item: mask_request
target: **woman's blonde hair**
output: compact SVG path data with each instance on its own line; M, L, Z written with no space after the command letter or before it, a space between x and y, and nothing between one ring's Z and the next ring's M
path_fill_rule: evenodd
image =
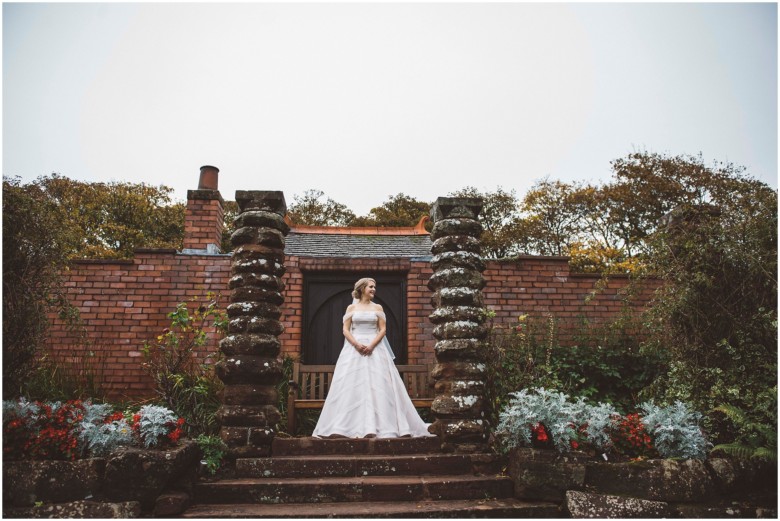
M376 285L376 281L372 278L361 278L355 283L354 288L352 293L352 297L359 300L360 299L364 289L370 282L374 282Z

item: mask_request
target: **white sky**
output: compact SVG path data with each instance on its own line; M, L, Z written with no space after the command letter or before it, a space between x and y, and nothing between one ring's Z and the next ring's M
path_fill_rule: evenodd
M308 188L317 188L361 215L400 191L428 202L470 184L484 190L515 189L521 197L537 178L596 181L610 177L610 161L638 150L675 154L703 152L705 161L730 161L747 167L750 174L777 188L777 6L773 4L442 4L394 3L300 4L3 4L3 174L30 180L55 172L80 180L142 182L172 186L179 201L197 186L200 165L220 167L220 192L232 200L236 190L283 190L288 202Z

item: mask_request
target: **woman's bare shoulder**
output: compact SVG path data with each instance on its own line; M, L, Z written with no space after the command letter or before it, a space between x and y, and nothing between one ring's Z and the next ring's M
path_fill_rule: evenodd
M372 303L372 311L383 312L383 309L381 305L376 303Z
M355 308L356 308L356 304L350 304L346 309L346 313L354 312Z

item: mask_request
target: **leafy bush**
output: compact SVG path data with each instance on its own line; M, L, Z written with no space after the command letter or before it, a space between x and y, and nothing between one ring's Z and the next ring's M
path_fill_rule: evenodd
M723 405L715 408L715 411L724 414L736 427L740 435L736 440L730 443L720 444L713 447L712 452L722 452L741 459L748 459L752 458L768 460L773 462L777 462L777 431L772 429L770 425L763 423L751 421L745 411L733 406ZM777 386L768 391L773 395L776 409Z
M132 423L133 429L137 434L145 447L152 447L157 445L166 438L173 442L177 442L182 433L182 426L186 421L182 418L177 418L174 412L164 407L150 405L142 406L137 414L133 415Z
M105 399L104 385L110 377L106 376L106 350L95 348L84 339L83 343L71 346L72 350L68 361L53 359L46 353L36 360L36 366L29 376L24 385L24 396L38 401L65 401L73 399L85 400L90 399Z
M682 458L705 459L710 444L704 436L699 425L702 417L700 413L690 410L684 402L677 401L671 406L659 407L648 401L639 407L644 413L643 423L652 437L654 446L663 458Z
M561 346L558 340L558 321L551 315L542 320L520 315L516 324L508 328L491 325L486 359L488 368L487 393L491 405L489 417L493 425L497 424L499 411L506 406L509 394L518 390L542 387L580 396L591 402L608 402L621 411L629 411L641 391L658 376L661 354L640 352L637 333L638 325L626 315L611 323L595 326L583 319L574 333L574 340L579 344L572 346ZM494 314L488 309L488 319Z
M644 320L650 333L645 349L666 353L670 360L667 369L644 393L642 397L661 403L686 402L705 412L724 405L745 411L746 421L738 425L720 421L719 414L713 414L702 420L717 444L745 440L751 436L749 425L763 424L769 430L777 430L776 412L769 415L755 407L767 390L775 386L777 381L777 192L761 182L749 180L725 180L714 198L717 207L706 204L680 206L668 216L667 226L656 233L650 242L649 271L665 280Z
M25 386L36 367L36 362L40 357L48 326L47 312L65 309L67 305L62 292L60 271L64 267L67 255L67 230L57 213L55 205L49 200L39 185L22 185L19 178L4 178L2 194L3 246L2 308L3 324L2 338L3 348L3 398L9 398L23 395Z
M219 297L209 293L204 302L199 303L197 298L191 300L191 307L185 302L179 303L174 311L168 314L171 323L154 342L147 342L143 349L144 367L154 380L157 393L165 404L186 420L190 435L215 432L217 428L215 414L221 404L218 395L223 386L215 374L214 368L220 353L216 346L207 352L201 361L197 356L213 338L209 336L208 329L212 328L219 334L225 333L227 326L226 314L219 307Z
M285 355L282 360L282 378L276 387L278 399L277 402L277 407L281 417L278 424L278 432L286 432L287 424L287 418L288 412L287 408L289 387L289 382L292 378L293 363L297 360L289 355ZM295 435L295 433L287 433L291 435Z
M203 455L203 461L205 461L208 472L213 475L220 467L222 463L222 460L227 450L227 447L223 441L217 436L212 436L200 435L196 440Z

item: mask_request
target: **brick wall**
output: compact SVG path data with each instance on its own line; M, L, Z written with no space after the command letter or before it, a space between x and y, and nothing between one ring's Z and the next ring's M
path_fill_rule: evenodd
M51 316L49 352L53 358L71 365L77 372L89 364L91 372L101 379L111 398L135 398L152 395L152 382L142 368L144 343L153 340L169 325L168 314L181 302L205 298L208 293L221 294L225 307L229 299L230 255L219 255L222 232L224 202L218 190L218 168L204 165L200 171L199 189L188 191L183 252L155 249L138 250L133 260L75 261L64 275L67 298L79 311L84 329L73 330L57 317ZM564 345L573 342L573 333L583 319L595 323L613 320L625 310L623 291L629 280L617 276L603 285L598 277L570 274L567 259L562 257L523 257L509 261L489 261L484 275L488 284L484 290L485 304L495 312L494 324L509 327L516 324L518 315L527 314L535 319L553 315L559 326L559 339ZM428 261L405 258L334 258L289 256L286 260L285 291L282 320L286 330L281 336L282 354L298 357L301 351L302 337L303 283L307 272L392 272L407 274L407 336L408 364L425 364L434 362L432 325L427 317L433 310L427 283L433 272ZM636 311L646 306L658 282L650 282L641 294L632 301L631 310ZM216 350L218 340L211 330L208 349Z
M156 338L168 324L167 314L180 302L196 297L203 298L207 292L221 293L226 306L229 296L228 284L230 268L230 255L184 255L171 250L139 250L132 261L75 261L65 276L67 294L72 304L78 308L85 326L87 344L79 340L77 333L68 330L58 318L52 317L50 352L58 359L79 364L87 349L96 352L95 360L112 397L135 397L151 395L151 382L141 367L143 342ZM570 274L566 258L550 257L524 257L508 262L490 261L484 274L488 284L484 291L486 305L496 311L495 324L514 325L522 312L541 319L551 313L559 323L561 343L571 342L573 331L583 318L595 323L616 319L624 308L623 292L628 282L627 278L615 277L596 292L599 277ZM286 286L282 320L286 329L281 337L283 354L295 356L300 353L302 330L303 279L307 271L390 271L407 273L408 355L410 364L430 363L434 361L432 326L426 317L432 312L431 292L426 285L432 273L429 262L397 259L307 258L290 256L286 260L287 272L284 277ZM658 282L650 282L630 306L636 310L646 306ZM217 348L215 337L210 345Z
M135 397L150 394L151 382L142 369L142 351L145 341L152 340L169 324L168 313L174 310L178 303L197 297L203 299L208 292L222 293L226 303L230 264L230 255L181 255L172 250L139 250L132 261L75 261L64 275L68 300L78 309L84 325L85 341L80 340L79 330L71 331L57 316L51 316L50 351L57 359L73 364L77 370L89 359L113 397ZM94 357L88 357L88 352L94 352Z
M585 320L593 327L616 320L624 313L636 316L647 307L661 281L654 279L647 280L629 297L629 277L617 275L604 280L594 275L570 273L567 257L547 257L525 256L506 261L489 261L484 273L487 283L484 293L486 306L495 311L494 323L500 326L516 326L520 315L527 314L530 320L554 317L558 328L558 341L563 345L574 345L576 335Z

